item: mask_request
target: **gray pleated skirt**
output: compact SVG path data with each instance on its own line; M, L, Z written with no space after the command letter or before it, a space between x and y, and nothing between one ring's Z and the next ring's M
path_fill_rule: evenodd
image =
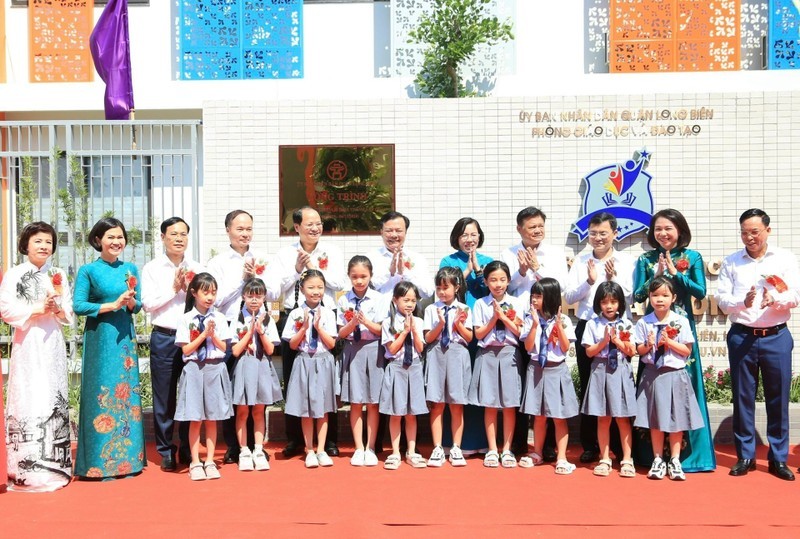
M632 417L637 414L636 393L633 372L629 361L620 358L617 368L609 373L607 359L603 358L594 358L591 365L591 371L585 396L581 409L581 413L587 415L609 417Z
M471 380L471 361L468 349L464 345L457 343L451 343L445 350L438 341L428 349L426 357L426 370L425 374L426 388L426 400L435 403L459 404L463 405L469 402L468 397Z
M419 415L429 413L425 397L423 368L420 360L415 360L409 367L404 367L401 359L388 360L384 372L379 409L381 413L394 416Z
M223 359L202 361L185 361L178 385L178 393L174 420L181 421L223 420L233 416L233 411L231 396L231 384L226 364Z
M347 402L361 404L379 404L384 372L383 360L378 358L379 352L379 340L375 340L355 342L349 340L345 343L341 358L341 400Z
M337 386L336 366L333 355L327 351L320 351L311 356L305 352L300 352L295 358L286 392L286 400L285 413L292 416L318 418L337 410L336 400Z
M522 383L520 374L519 349L515 346L500 346L498 347L479 348L475 360L469 392L469 403L475 405L493 408L514 408L520 406Z
M236 363L233 374L233 405L271 405L283 399L280 381L270 357L266 356L260 360L253 355L242 355Z
M647 364L640 381L637 393L637 413L634 425L637 427L657 429L663 432L682 432L702 428L704 423L690 379L685 369L666 370L658 371L654 366Z
M565 362L558 363L542 368L536 361L531 360L526 372L525 392L522 401L521 412L531 415L563 419L574 417L579 414L579 406L569 368Z

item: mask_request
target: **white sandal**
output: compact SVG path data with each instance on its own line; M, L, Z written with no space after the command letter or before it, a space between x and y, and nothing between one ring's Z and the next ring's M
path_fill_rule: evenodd
M571 463L566 460L559 460L556 464L555 469L555 473L559 475L569 475L573 473L576 469L576 465Z
M535 452L532 452L527 455L520 458L519 462L519 466L523 468L532 468L535 466L540 465L544 462L542 456Z
M491 468L497 468L499 464L499 455L497 451L493 450L487 452L484 457L483 466Z

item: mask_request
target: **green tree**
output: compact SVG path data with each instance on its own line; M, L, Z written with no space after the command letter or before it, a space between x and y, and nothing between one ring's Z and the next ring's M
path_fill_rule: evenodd
M472 95L461 80L460 68L471 57L478 46L485 43L491 46L514 38L510 20L501 22L495 17L487 17L485 7L492 0L433 0L432 13L422 18L418 27L410 33L410 42L429 45L424 54L423 65L415 80L421 92L430 97L466 97Z

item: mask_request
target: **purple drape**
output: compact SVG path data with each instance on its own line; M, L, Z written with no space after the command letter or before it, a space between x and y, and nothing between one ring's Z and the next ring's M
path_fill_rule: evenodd
M128 120L134 107L128 26L128 10L127 0L109 0L97 22L90 38L90 47L96 70L106 84L105 99L105 116L107 120Z

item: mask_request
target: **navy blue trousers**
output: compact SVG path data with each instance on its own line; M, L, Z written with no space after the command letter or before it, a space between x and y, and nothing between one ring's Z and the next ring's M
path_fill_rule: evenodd
M786 462L788 457L789 439L789 418L788 409L792 367L793 339L788 329L784 328L774 335L763 337L754 336L733 325L727 336L734 400L733 427L737 457L745 459L754 459L756 455L755 408L755 400L759 376L759 371L762 378L767 415L767 437L769 444L768 459L775 461Z
M175 413L177 385L183 366L181 349L175 345L175 337L153 331L150 338L150 366L153 401L154 430L157 452L163 456L174 455L177 447L172 443L174 426L173 418ZM179 438L181 446L188 448L188 422L181 422L179 428Z

